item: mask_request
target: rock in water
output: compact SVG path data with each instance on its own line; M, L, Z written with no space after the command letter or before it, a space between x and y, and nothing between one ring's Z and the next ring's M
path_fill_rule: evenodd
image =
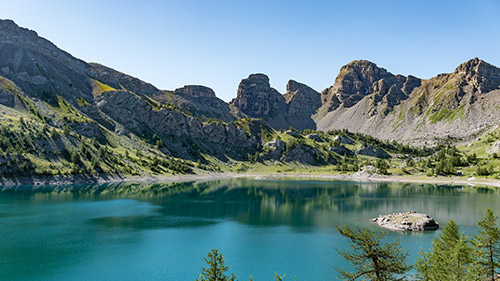
M432 218L426 214L421 213L417 213L414 211L406 212L396 213L385 215L381 215L377 218L372 219L372 222L376 222L380 227L386 228L391 230L406 231L417 231L436 230L439 228L439 224Z

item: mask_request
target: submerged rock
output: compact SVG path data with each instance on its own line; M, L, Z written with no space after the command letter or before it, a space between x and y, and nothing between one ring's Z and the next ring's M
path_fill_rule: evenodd
M385 215L381 215L377 218L371 220L376 223L381 227L386 228L391 230L406 231L417 231L436 230L439 228L439 224L432 218L426 214L420 213L416 213L415 211L406 212L396 213Z

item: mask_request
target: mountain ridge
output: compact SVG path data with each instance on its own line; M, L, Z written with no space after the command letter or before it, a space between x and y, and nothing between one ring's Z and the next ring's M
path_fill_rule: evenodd
M283 95L270 86L269 76L262 74L252 74L241 80L236 96L231 102L227 103L218 98L211 88L200 85L188 85L172 90L160 90L151 84L98 63L87 63L72 56L49 41L41 37L34 31L19 27L12 20L1 20L0 25L1 52L7 54L0 68L0 74L20 87L30 95L55 105L55 95L60 95L76 106L82 97L87 103L92 103L92 79L118 90L126 90L142 95L165 105L170 104L187 113L206 120L219 119L225 122L231 122L244 117L261 118L275 129L284 129L288 128L329 130L334 129L347 129L376 136L385 139L398 139L418 143L433 136L443 138L449 136L466 139L497 124L496 118L500 118L492 106L497 102L497 95L488 93L498 91L500 84L500 69L477 58L462 63L451 73L437 75L429 79L421 79L411 75L395 75L367 60L355 60L341 67L333 85L320 92L316 91L304 84L291 80L287 84L287 90ZM93 119L106 120L103 116L90 109L80 108ZM482 111L477 108L476 101L482 104ZM461 129L458 123L463 121L465 125Z
M320 92L296 80L289 80L284 95L272 87L268 76L262 73L252 74L241 80L235 97L229 104L219 99L211 88L201 85L186 85L173 90L162 90L147 82L97 63L87 63L72 56L32 31L18 27L13 21L0 21L0 177L73 177L94 179L99 175L111 177L220 172L225 171L241 172L260 165L267 168L299 169L304 165L343 172L360 170L386 173L389 166L413 165L413 156L419 159L419 172L452 174L455 166L478 165L478 174L493 173L493 169L485 169L470 155L460 155L455 148L449 147L435 157L433 153L447 145L474 138L487 131L486 142L475 141L475 150L497 152L495 140L500 134L497 130L500 117L500 69L476 58L459 65L453 72L428 79L393 74L371 62L364 60L353 61L342 67L333 85ZM452 165L448 157L454 157Z

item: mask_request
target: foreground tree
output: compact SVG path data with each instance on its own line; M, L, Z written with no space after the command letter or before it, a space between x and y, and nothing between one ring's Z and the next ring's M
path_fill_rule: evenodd
M238 279L234 273L230 276L225 275L227 270L228 270L228 266L225 266L224 255L220 253L217 249L212 249L208 254L208 256L204 259L208 266L209 267L202 267L201 273L199 277L195 281L235 281Z
M472 241L475 251L476 260L475 265L478 275L482 276L484 280L494 280L500 267L500 231L496 224L497 217L495 217L492 211L488 209L483 220L478 221L478 224L481 229L478 234Z
M417 273L420 280L475 280L475 276L477 272L472 266L471 261L472 249L465 235L459 233L459 228L452 219L444 229L440 237L435 237L429 253L421 252L416 264Z
M373 232L368 229L361 229L359 228L353 229L347 226L341 227L337 226L338 232L349 239L349 244L353 250L349 251L343 250L341 251L337 250L340 255L352 263L354 267L354 272L346 271L334 266L335 270L337 271L342 279L351 280L355 280L359 279L380 281L385 280L405 280L404 273L412 268L407 263L408 253L401 248L399 240L391 243L384 242L385 233Z

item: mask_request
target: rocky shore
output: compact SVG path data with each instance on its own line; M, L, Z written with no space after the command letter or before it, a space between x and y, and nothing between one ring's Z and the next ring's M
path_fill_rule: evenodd
M386 228L391 230L404 231L419 231L436 230L439 228L439 224L432 218L426 214L420 213L416 213L415 211L406 212L396 213L385 215L378 215L380 216L371 220L376 223L381 227Z

